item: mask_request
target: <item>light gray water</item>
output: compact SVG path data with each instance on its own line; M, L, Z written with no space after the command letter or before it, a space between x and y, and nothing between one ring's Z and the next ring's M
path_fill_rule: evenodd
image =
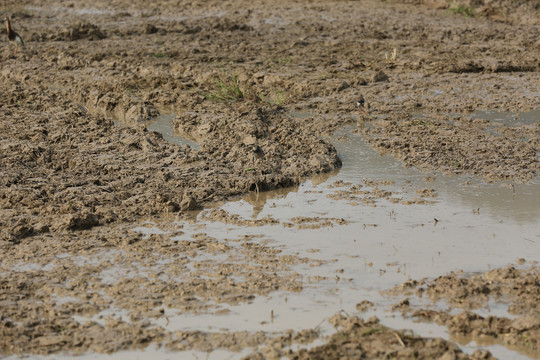
M282 331L288 329L298 330L320 326L325 336L335 331L325 320L343 309L349 314L358 314L355 307L362 299L375 302L376 308L360 316L378 316L383 324L398 329L412 329L417 335L449 337L446 329L434 324L413 322L387 310L402 299L385 297L379 293L412 278L435 277L457 270L475 273L515 263L517 258L525 258L527 262L540 262L540 182L538 178L529 184L486 183L469 176L447 176L436 173L427 173L405 167L391 156L381 156L348 129L337 133L345 140L334 142L344 164L340 171L311 179L295 188L250 195L222 204L220 208L248 219L271 216L283 222L297 216L343 218L350 223L315 229L300 229L278 226L247 227L215 222L204 222L204 232L220 241L252 234L261 235L284 253L329 261L321 266L298 265L294 269L304 277L304 290L298 293L278 291L267 297L256 297L254 301L233 306L224 304L222 308L231 310L227 315L176 313L173 309L165 309L168 320L158 319L153 322L169 330L236 331ZM326 197L340 190L348 190L352 184L362 185L363 190L372 190L373 186L366 185L366 179L393 183L378 187L392 192L392 197L410 201L418 197L417 190L427 188L435 190L437 198L427 198L432 203L409 205L376 198L374 206ZM218 350L210 354L195 352L172 353L152 347L142 352L123 352L107 356L90 354L79 358L133 359L200 358L219 359L240 358L250 352L234 353ZM482 346L501 359L518 359L527 357L501 346ZM177 239L188 240L202 228L200 223L181 222L183 233ZM490 304L490 308L478 310L481 315L510 316L502 304ZM163 117L150 130L163 131L165 139L175 134L165 135L170 119ZM143 233L162 232L158 225L145 224L136 229ZM464 351L471 352L479 347L473 342L461 345ZM126 272L106 273L108 282ZM310 282L305 280L315 276L325 276L327 280ZM339 180L350 184L333 186ZM275 316L270 322L271 310ZM446 305L423 304L442 307ZM52 356L57 359L67 357Z

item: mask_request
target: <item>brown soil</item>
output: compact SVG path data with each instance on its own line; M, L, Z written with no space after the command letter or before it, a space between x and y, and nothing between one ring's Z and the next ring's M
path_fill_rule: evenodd
M374 124L360 129L377 149L394 154L409 165L458 173L472 173L491 179L526 181L538 174L539 124L489 132L486 122L471 120L468 114L475 109L525 111L538 106L535 91L539 80L539 28L471 18L416 6L373 2L301 3L251 4L208 3L175 8L167 4L149 13L140 2L128 6L114 0L96 14L82 10L85 3L71 2L63 7L10 7L16 29L26 36L26 49L7 48L2 54L2 167L2 240L16 242L27 236L64 229L78 229L194 208L199 204L250 191L260 191L297 184L302 177L339 168L338 154L324 136L356 118L355 100L362 92L371 108L366 120ZM158 114L157 108L177 113L176 128L201 142L201 151L169 144L158 135L144 130L144 122ZM253 159L253 144L264 150L264 159ZM220 101L226 96L236 96L237 101ZM112 119L121 120L123 125L115 126ZM309 115L295 118L294 111ZM420 112L424 118L410 118Z
M540 299L540 269L535 266L528 268L516 268L512 266L505 269L497 269L489 271L483 274L470 277L461 276L454 273L431 280L410 281L389 292L393 294L403 294L415 297L426 297L435 303L444 300L453 308L460 308L465 310L458 313L454 311L433 310L412 306L409 299L404 300L394 308L400 311L406 315L424 321L432 321L445 326L455 340L465 344L473 340L480 344L495 344L499 343L535 358L540 357L540 310L538 306ZM509 313L516 316L512 318L496 316L480 316L472 311L476 309L487 309L495 303L506 305Z
M166 317L165 307L185 312L227 312L220 304L243 303L276 290L301 291L303 281L290 265L312 260L281 254L262 239L244 238L219 242L205 234L204 228L189 241L174 239L183 232L169 224L172 234L144 236L131 229L146 218L162 217L191 219L191 210L237 195L296 185L305 177L335 171L342 163L328 137L341 126L358 123L358 129L374 147L402 159L406 165L513 181L527 181L538 175L539 124L492 130L489 124L469 117L475 110L526 111L538 109L538 85L540 81L540 20L536 1L477 1L464 5L478 8L474 18L453 13L448 2L421 1L411 4L389 1L177 1L149 7L147 1L97 0L91 3L79 0L34 2L5 0L2 15L11 15L14 28L25 40L26 48L18 48L2 37L0 57L0 290L0 354L110 352L159 344L175 349L238 348L311 339L313 334L245 334L185 332L172 333L148 320ZM200 150L168 143L160 134L146 130L147 122L161 113L176 113L175 129L200 142ZM282 226L308 227L339 226L341 218L296 218ZM421 351L458 351L445 342L401 338ZM373 198L392 196L382 190L364 193L357 186L351 199L369 203ZM205 216L214 220L250 226L256 225L227 214L209 212ZM75 321L74 314L86 318L112 308L111 315L100 315L103 321ZM355 102L363 94L371 110L360 116ZM435 194L428 189L420 190L418 202L428 202ZM216 262L207 259L219 255L236 261ZM113 315L119 309L127 311L128 319ZM126 275L109 280L106 275L113 273ZM259 146L265 156L253 151ZM346 325L354 336L355 327Z
M480 350L471 355L464 354L455 344L439 338L422 338L407 332L394 330L379 324L377 318L372 318L365 320L355 317L351 317L338 314L331 319L340 330L331 337L325 345L308 350L303 349L288 356L292 359L401 359L428 359L432 358L451 359L494 359L489 352ZM248 357L249 359L258 357Z

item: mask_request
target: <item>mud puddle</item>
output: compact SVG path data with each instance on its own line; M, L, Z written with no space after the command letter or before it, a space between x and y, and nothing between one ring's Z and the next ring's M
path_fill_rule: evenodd
M167 352L154 346L149 346L144 352L138 351L122 351L111 354L87 354L75 357L63 356L64 355L48 356L33 355L29 358L35 360L65 359L94 360L92 359L115 360L134 360L157 359L202 359L209 360L238 359L247 355L252 351L248 349L241 352L235 352L218 349L210 353L201 351L184 351ZM25 357L11 356L5 359L23 359Z
M535 199L540 192L540 181L524 184L499 183L486 184L472 177L431 174L405 167L393 157L378 154L347 128L338 132L335 144L343 161L342 170L327 177L307 181L296 188L250 195L203 211L196 222L178 222L173 226L181 226L183 233L173 239L187 242L200 232L228 244L231 239L250 237L288 254L320 261L293 265L293 269L303 276L304 283L302 292L278 291L266 296L259 296L247 303L220 305L220 317L213 313L181 314L172 309L165 309L166 319L156 319L154 323L170 331L190 330L211 331L256 331L275 332L293 329L318 328L324 336L336 331L325 320L340 311L356 315L362 300L372 303L361 316L377 315L385 325L395 328L407 328L422 336L449 337L446 329L438 325L414 322L388 311L397 299L386 297L379 292L413 278L432 277L455 271L474 273L508 265L521 257L530 262L540 261L537 253L540 205ZM486 348L499 358L520 358L518 353L498 345L480 346L473 342L462 342L463 350L470 353L479 348ZM504 305L494 304L487 310L479 310L478 314L510 317ZM136 229L145 234L160 234L169 226L147 224ZM235 218L235 222L213 215L212 211L221 211ZM252 223L267 218L278 220L269 225ZM444 307L439 304L432 308Z
M536 129L540 124L540 110L533 110L533 111L517 113L509 112L485 111L478 111L472 114L470 118L480 121L486 121L488 126L484 131L496 137L498 137L514 132L520 132L520 135L516 137L516 140L521 142L534 141L537 133ZM526 128L530 130L530 133L526 132Z
M196 248L179 264L165 252L148 254L147 258L132 258L124 251L96 254L100 258L77 256L72 262L92 264L99 270L97 279L105 288L118 282L181 281L180 274L191 273L199 282L215 278L219 264L248 269L257 265L265 265L265 259L251 259L240 250L247 244L262 245L280 252L279 262L287 263L302 281L302 287L294 290L282 289L256 296L246 301L220 302L198 296L192 300L199 304L197 310L160 306L159 314L146 317L151 324L171 333L194 331L217 334L242 331L275 334L289 330L317 329L324 338L337 331L327 320L339 311L364 317L377 316L384 325L397 329L407 328L422 336L450 338L447 330L439 325L417 322L390 311L398 299L380 293L411 278L435 277L453 271L476 273L506 265L524 257L527 262L540 261L537 252L540 205L535 199L540 191L540 181L524 184L500 183L486 184L472 177L427 173L404 167L401 162L388 155L378 155L351 127L337 132L334 142L344 165L340 171L315 177L297 187L249 195L193 214L194 219L143 223L132 229L147 237L162 238L163 246L207 243L208 250ZM112 316L129 324L131 312L120 304L89 316L76 316L77 323L92 321L99 324ZM461 341L462 350L470 353L479 348L486 348L499 358L519 358L519 354L504 347ZM168 357L168 349L151 347L141 352L121 352L111 355L110 359ZM246 352L235 353L219 349L210 353L198 351L174 352L174 356L206 357L218 359L244 357ZM511 317L503 304L489 304L488 309L477 310L477 314ZM170 128L171 118L163 116L149 129L164 133ZM241 284L252 276L249 271L232 272L226 279ZM427 300L422 306L440 310L445 304L430 304ZM94 358L104 356L89 354L78 358ZM145 314L154 314L155 309L148 309ZM60 303L70 299L54 298ZM54 355L54 359L70 357Z
M540 123L540 110L533 110L533 111L518 113L518 114L511 112L498 112L478 111L472 115L473 118L490 120L489 121L494 124L499 125L503 124L507 126L512 127L527 125L532 125Z
M49 12L66 14L64 13L70 13L82 16L113 16L115 13L115 11L101 9L91 8L85 8L75 9L71 7L55 6L42 7L36 6L26 6L25 9L38 13L41 13L45 11Z
M173 121L176 115L172 114L162 114L155 119L149 122L147 128L150 131L154 131L160 133L166 141L182 146L185 145L189 145L192 149L198 150L200 146L196 141L187 138L178 134L175 130L173 125Z

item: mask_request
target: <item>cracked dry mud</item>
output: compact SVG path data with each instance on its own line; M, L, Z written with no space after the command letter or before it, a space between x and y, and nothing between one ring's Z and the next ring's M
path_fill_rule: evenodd
M540 124L493 127L471 115L477 110L525 112L539 109L538 88L540 81L540 19L537 1L478 1L462 3L477 8L475 18L452 13L450 1L204 1L161 1L154 7L143 1L114 0L87 2L78 0L30 2L5 0L2 15L10 14L15 29L26 40L26 47L16 49L2 37L0 81L0 351L1 355L102 352L144 348L153 343L173 350L254 349L253 358L286 355L295 358L335 358L350 350L349 356L387 357L385 342L389 336L397 354L468 358L451 343L440 339L421 339L386 328L374 320L340 319L343 330L326 345L296 353L280 351L292 343L308 343L318 336L311 330L283 333L169 331L159 324L171 309L186 313L227 314L227 304L244 303L277 290L301 292L303 280L291 266L316 260L283 254L267 240L251 236L219 242L201 230L189 240L176 240L183 228L170 228L170 233L144 236L132 228L146 219L166 217L191 220L193 211L236 195L298 185L304 178L338 169L342 162L328 137L344 125L358 124L358 130L375 149L401 159L407 166L482 177L487 180L528 181L537 176ZM176 131L199 142L200 150L168 143L160 134L146 130L147 121L162 113L174 113ZM378 189L364 190L352 183L348 192L335 192L332 196L367 206L380 197L392 199L392 194ZM275 219L245 220L223 212L206 210L203 219L251 226L274 223ZM298 217L280 225L300 228L340 226L343 219ZM468 314L464 320L440 313L440 322L475 322L482 329L484 320ZM353 339L369 337L372 350L351 346L343 336ZM366 116L359 115L355 102L362 93L371 108ZM418 190L417 203L432 201L437 194L428 188ZM260 160L254 157L253 146L258 144L266 156ZM533 323L538 320L535 303L529 304ZM472 358L490 358L488 353L475 353ZM511 322L498 328L515 329ZM510 286L520 280L509 276ZM538 343L538 331L530 336Z

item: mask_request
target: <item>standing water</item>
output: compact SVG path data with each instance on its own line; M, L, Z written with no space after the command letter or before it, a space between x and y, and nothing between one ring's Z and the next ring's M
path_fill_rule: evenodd
M319 261L319 266L313 266L313 262L302 262L292 267L303 279L302 291L278 291L236 305L218 304L224 315L202 312L195 314L165 308L166 320L161 317L150 321L170 331L258 331L273 332L319 328L324 336L336 331L325 320L340 311L357 315L356 304L364 300L374 302L375 308L361 314L362 318L377 315L383 324L396 329L412 329L417 335L449 337L446 329L437 325L415 322L387 310L402 299L384 296L381 292L411 279L432 278L459 270L469 273L477 273L514 263L519 257L531 261L540 261L538 246L540 242L540 182L537 178L529 184L496 183L486 184L473 177L425 173L405 166L391 156L380 155L363 142L361 137L346 129L335 134L340 140L334 143L344 164L340 171L307 181L295 188L249 195L216 207L247 220L273 217L282 225L247 226L224 223L203 218L210 209L202 212L194 222L181 221L174 224L183 231L172 239L176 241L192 241L202 228L206 234L224 243L248 236L255 240L259 239L287 254ZM151 347L142 352L122 352L111 355L110 359L157 358L171 356L207 357L213 359L240 358L250 352L233 353L219 349L209 354L192 351L175 353ZM171 118L161 117L148 129L162 132L166 139L175 136L170 130ZM518 353L494 344L494 346L481 346L501 358L528 358ZM131 270L106 272L103 281L111 281L137 271L135 264L126 264ZM159 224L145 223L135 229L146 235L164 233ZM488 310L478 310L479 314L511 317L505 306L495 305ZM227 256L216 255L206 260L217 262L231 261ZM478 348L475 342L461 346L464 351L471 352ZM166 272L169 261L164 261L156 271ZM108 358L101 355L86 355L81 358ZM118 316L129 317L118 310Z
M247 219L275 218L286 224L296 217L319 219L344 219L346 224L310 228L275 226L270 225L254 227L239 226L217 222L205 222L205 233L222 240L250 235L272 240L273 244L285 253L325 261L322 266L299 265L294 269L305 278L325 279L306 284L300 293L276 292L267 297L258 297L251 303L224 307L231 311L226 316L179 314L170 316L166 325L164 321L159 325L172 329L272 331L297 330L317 327L329 317L341 310L354 315L356 304L363 300L372 301L378 307L362 316L377 315L383 324L396 328L409 328L419 335L448 337L446 330L439 326L412 322L386 310L401 299L383 297L380 292L402 283L410 278L436 277L457 270L474 273L505 266L524 256L529 261L540 261L537 250L540 239L540 183L538 179L528 184L486 184L472 177L429 174L405 167L391 156L379 155L358 136L344 130L337 134L341 141L334 143L343 160L343 169L327 178L310 180L293 189L251 195L221 205L220 209ZM187 240L200 229L200 224L185 223L179 240ZM500 346L487 346L495 356L516 358L520 355ZM489 315L510 316L505 308L493 307ZM472 343L462 348L470 353L478 347ZM157 231L154 226L138 228L142 232ZM351 188L367 192L362 195L349 194ZM382 190L388 192L382 197L372 196ZM273 321L268 321L270 309L274 312ZM328 334L332 331L331 326L322 326Z

